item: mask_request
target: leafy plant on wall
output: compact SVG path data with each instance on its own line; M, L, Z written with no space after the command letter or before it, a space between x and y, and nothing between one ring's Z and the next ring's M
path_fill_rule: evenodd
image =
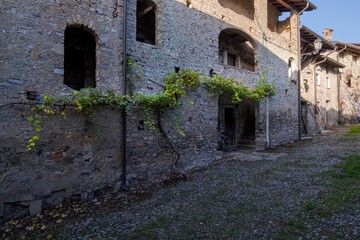
M275 95L274 85L266 82L265 71L255 87L252 90L234 78L225 78L219 75L212 77L201 77L198 72L189 70L184 70L178 73L170 73L165 77L162 91L149 95L131 92L132 94L125 96L119 95L113 90L103 90L88 88L76 91L69 95L55 98L44 95L42 103L32 106L33 114L27 118L33 124L34 129L37 133L30 138L26 147L29 150L35 149L41 130L41 115L54 116L60 116L66 119L66 109L69 107L75 108L77 112L89 116L96 112L96 109L102 106L109 105L117 106L121 108L127 108L131 106L139 106L142 111L144 119L144 124L152 131L158 129L168 142L178 157L173 161L173 167L176 171L176 164L180 157L180 155L170 138L163 129L161 120L164 112L178 105L182 99L186 98L189 90L196 91L204 83L207 87L210 95L220 95L226 92L230 94L234 103L238 103L245 98L257 101L264 98ZM184 137L185 133L181 128L181 124L178 117L174 125L180 136ZM186 109L181 110L186 111Z

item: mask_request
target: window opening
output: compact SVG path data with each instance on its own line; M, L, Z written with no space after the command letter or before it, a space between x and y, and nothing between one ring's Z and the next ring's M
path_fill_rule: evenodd
M296 74L297 76L295 69L295 62L293 58L290 58L288 62L288 77L290 81L295 82L296 82L296 77L297 79Z
M290 12L281 12L272 4L268 2L267 23L269 29L274 32L281 33L285 30L289 30L290 24Z
M330 78L328 77L326 78L327 82L327 88L330 89L330 83L331 85L330 81Z
M236 61L236 55L229 53L227 55L227 65L233 66L237 66Z
M306 93L307 92L308 92L310 88L309 83L308 85L308 81L309 80L305 79L303 81L304 88Z
M156 4L153 2L149 0L138 0L137 3L137 12L136 16L137 21L136 28L136 40L142 42L151 44L155 45L156 41Z
M316 74L316 83L319 87L321 83L321 79L319 74Z
M96 63L96 42L94 36L88 31L82 28L78 27L69 27L65 30L64 65L64 83L70 87L76 90L80 90L82 88L91 87L95 87Z
M256 55L255 48L252 42L252 39L240 31L235 29L225 29L220 33L219 38L219 62L223 64L228 64L226 65L234 66L252 71L256 71L256 61L255 59Z

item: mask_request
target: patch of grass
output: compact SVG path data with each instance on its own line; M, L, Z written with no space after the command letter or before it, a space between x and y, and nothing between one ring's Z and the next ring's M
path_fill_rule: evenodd
M312 201L306 201L303 206L303 210L307 212L309 212L313 211L316 207L315 203Z
M245 204L243 203L238 203L235 205L234 212L234 213L239 215L242 214L245 208Z
M348 131L346 135L349 136L360 135L360 126L351 126Z
M294 164L298 166L301 165L301 160L300 159L296 159L294 163L296 163Z
M357 196L360 192L360 155L355 156L350 156L345 158L344 161L335 166L340 169L340 172L336 172L332 174L333 182L333 194L332 198L329 202L329 206L334 210L338 210L344 205L350 203L355 200Z
M133 233L131 235L136 238L137 237L139 237L144 238L142 237L152 238L157 236L157 230L161 228L164 228L167 223L168 223L168 219L166 217L162 216L161 216L154 220L153 220L146 224L135 229Z
M338 143L342 143L350 141L354 141L354 139L358 138L360 135L360 126L357 126L353 125L355 126L350 126L348 130L343 136L338 139L337 140Z
M360 179L360 155L354 155L356 156L352 156L346 157L344 161L336 165L336 167L340 168L342 170L341 173L335 174L334 173L334 178L340 180L346 179L349 180L359 181Z
M341 163L334 166L338 169L335 171L330 171L324 174L324 177L330 177L330 181L331 192L325 194L315 203L309 201L305 203L303 207L304 211L312 213L322 217L329 217L334 213L342 210L346 207L351 207L351 203L355 201L360 192L360 155L346 157Z
M297 152L298 150L299 149L295 146L296 147L290 147L286 148L286 153L291 154L293 154Z
M220 199L223 198L227 195L229 191L227 187L222 187L218 189L216 189L218 190L214 193L208 196L208 200L211 201L213 201L220 198Z
M288 226L293 227L299 230L304 230L306 229L305 222L301 220L289 220L287 223Z

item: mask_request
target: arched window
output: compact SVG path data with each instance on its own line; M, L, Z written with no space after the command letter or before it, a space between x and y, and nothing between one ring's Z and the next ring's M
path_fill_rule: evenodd
M295 60L292 58L291 57L288 61L288 75L289 81L294 82L296 82L297 78L297 73L295 65Z
M256 54L254 41L249 37L245 34L239 30L235 29L225 29L220 33L219 38L219 62L227 65L241 68L246 69L250 71L256 71L257 67Z
M82 88L91 87L95 87L96 57L96 42L94 36L88 31L83 28L79 27L68 27L65 31L65 40L64 73L64 83L70 87L76 90L80 90Z
M136 21L136 40L142 42L151 44L155 45L156 43L156 4L150 0L138 0L137 2Z

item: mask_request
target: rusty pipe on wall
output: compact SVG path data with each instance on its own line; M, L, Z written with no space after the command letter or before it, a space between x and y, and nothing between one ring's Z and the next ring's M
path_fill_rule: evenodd
M297 88L298 94L298 140L301 140L301 135L302 137L301 130L302 123L301 114L301 85L300 87L301 81L301 41L300 37L301 33L300 32L300 15L310 6L310 2L308 0L307 3L305 7L301 11L297 13L297 25L298 23L297 30L297 45L298 65L298 84Z
M121 190L126 191L130 190L127 184L127 148L126 139L127 141L126 134L127 124L126 111L125 106L122 111L122 165L122 177ZM127 93L127 33L128 32L127 23L128 11L127 6L127 0L124 0L123 3L123 80L122 93L125 97Z

